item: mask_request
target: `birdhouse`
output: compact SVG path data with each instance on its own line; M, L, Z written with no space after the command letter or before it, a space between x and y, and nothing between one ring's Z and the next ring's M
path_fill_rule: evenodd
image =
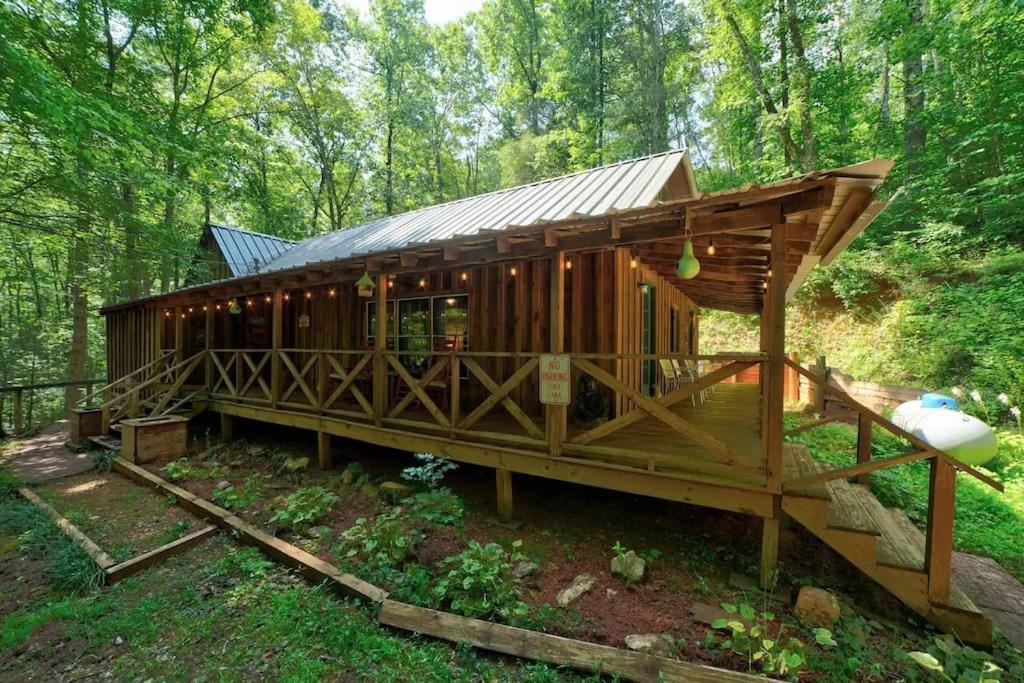
M364 274L356 281L358 296L368 298L373 297L374 293L375 284L368 272L364 272Z

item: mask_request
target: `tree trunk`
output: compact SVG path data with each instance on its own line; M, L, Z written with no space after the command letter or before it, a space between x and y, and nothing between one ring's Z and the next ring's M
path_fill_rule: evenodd
M925 93L922 75L923 69L922 54L918 51L904 55L903 62L904 86L903 96L904 102L904 154L912 170L919 166L919 156L924 147L926 139L926 131L923 115L925 100ZM921 0L908 0L908 9L910 13L910 34L916 33L922 21L923 8Z
M88 249L83 237L75 237L72 242L68 266L70 277L70 294L72 305L72 334L66 380L73 381L84 379L88 351L87 347L88 333L88 304L87 281ZM80 397L81 388L70 386L65 389L65 413L75 406ZM89 231L89 221L84 208L80 205L76 221L77 235L86 235Z
M817 159L811 117L812 100L811 91L810 66L806 57L796 7L796 0L786 0L787 4L789 31L793 49L796 58L797 76L797 85L799 90L800 104L799 116L802 142L801 157L802 169L806 172L815 171L817 164Z

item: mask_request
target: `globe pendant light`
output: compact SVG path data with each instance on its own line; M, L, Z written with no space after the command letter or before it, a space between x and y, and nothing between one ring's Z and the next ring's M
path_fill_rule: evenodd
M692 240L688 239L683 243L683 253L677 264L676 273L679 278L688 280L697 276L700 271L700 264L694 254Z

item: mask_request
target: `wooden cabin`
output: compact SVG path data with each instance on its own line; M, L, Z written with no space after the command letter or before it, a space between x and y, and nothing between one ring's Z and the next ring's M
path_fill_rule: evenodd
M883 461L870 458L871 426L902 430L850 400L861 425L857 460L848 468L825 471L796 446L783 443L783 372L808 372L786 361L784 305L812 268L833 260L885 206L874 197L892 162L878 160L710 194L697 189L686 151L674 151L387 217L299 242L256 271L106 308L109 386L93 400L104 411L104 428L124 416L159 415L187 405L220 413L223 436L229 440L236 417L306 429L317 434L321 466L329 467L332 435L409 451L424 451L495 469L499 517L512 515L512 473L528 474L743 513L762 520L762 584L774 581L781 516L790 515L925 617L975 643L987 640L989 626L951 580L952 500L956 471L986 478L926 444L912 440L916 452ZM927 537L876 501L864 484L871 471L919 459L931 460L935 483ZM699 354L700 312L704 307L760 315L761 347L714 355ZM676 273L687 240L700 264L698 275L685 280Z

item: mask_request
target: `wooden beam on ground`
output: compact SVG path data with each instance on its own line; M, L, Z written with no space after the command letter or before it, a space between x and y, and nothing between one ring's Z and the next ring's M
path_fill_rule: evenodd
M18 489L20 495L38 508L68 537L88 554L101 569L106 570L116 564L115 560L75 526L72 522L62 515L33 491L25 486Z
M173 556L181 554L202 542L217 532L218 528L214 525L209 525L201 529L155 549L110 567L106 569L106 584L113 584L167 559Z
M591 674L595 673L636 681L699 681L709 683L722 683L762 680L749 675L567 638L489 622L407 604L388 599L382 603L378 618L381 624L459 643L464 642L478 648L561 666L566 666Z
M217 526L233 533L243 542L256 547L272 558L294 567L313 581L328 581L331 586L350 596L364 598L379 603L387 597L387 592L352 575L342 572L334 566L295 546L272 536L245 522L229 511L189 492L136 465L119 457L114 459L113 466L116 471L141 484L153 487L174 497L180 506L208 520Z

